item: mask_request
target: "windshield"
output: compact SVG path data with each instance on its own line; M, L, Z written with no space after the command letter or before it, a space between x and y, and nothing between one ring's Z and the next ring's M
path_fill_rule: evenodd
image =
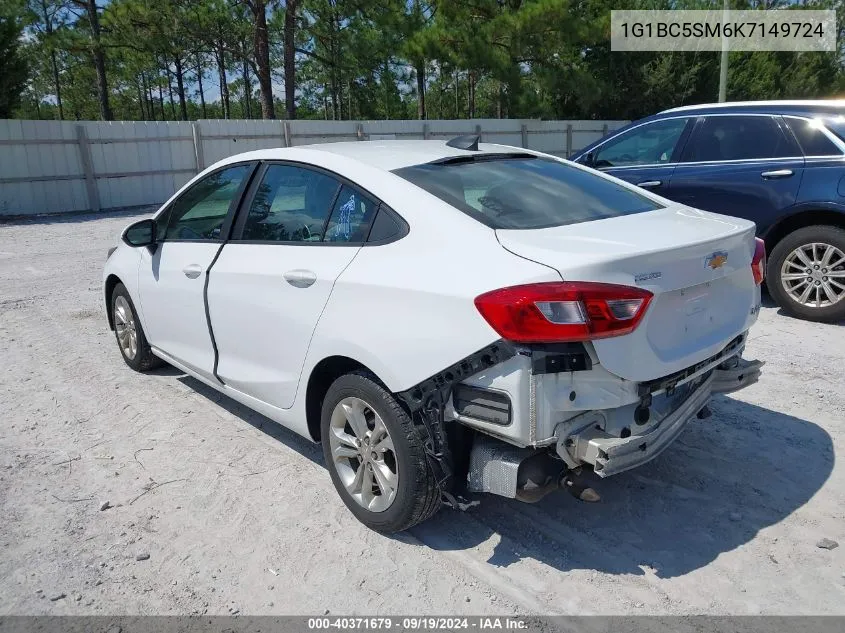
M553 160L530 156L510 157L477 154L476 159L424 164L398 169L395 173L494 229L536 229L615 217L658 209L661 205L638 193L613 182L597 174Z

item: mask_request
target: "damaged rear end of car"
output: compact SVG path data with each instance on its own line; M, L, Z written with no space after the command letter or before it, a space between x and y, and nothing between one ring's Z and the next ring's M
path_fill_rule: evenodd
M419 423L430 462L445 492L465 488L532 502L561 487L583 500L597 500L597 495L577 476L587 469L604 478L643 465L669 448L690 421L708 419L712 394L734 392L758 381L762 362L743 359L749 329L759 314L765 255L752 223L693 209L635 191L617 181L549 160L508 155L499 161L489 158L452 165L423 166L402 176L492 227L501 247L515 256L555 269L562 280L495 288L474 298L480 314L501 339L397 395Z

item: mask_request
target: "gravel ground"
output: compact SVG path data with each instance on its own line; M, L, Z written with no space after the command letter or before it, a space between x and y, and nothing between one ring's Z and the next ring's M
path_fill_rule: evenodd
M787 318L770 305L763 309L745 355L768 361L761 382L733 396L716 398L710 420L692 423L672 449L639 470L595 483L603 501L585 505L560 492L533 506L488 496L467 512L447 510L406 534L388 538L363 528L347 511L333 489L317 447L171 368L142 376L125 367L104 317L100 286L104 257L122 227L140 215L122 215L33 219L0 227L0 614L526 614L845 614L845 468L834 456L845 449L845 339L841 326L813 324ZM843 548L819 548L822 538L842 542Z

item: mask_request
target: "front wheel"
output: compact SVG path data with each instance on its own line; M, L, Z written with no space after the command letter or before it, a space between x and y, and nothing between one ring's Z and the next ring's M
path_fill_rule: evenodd
M154 355L148 342L128 291L122 283L118 283L113 290L110 301L116 339L122 356L127 365L139 372L147 371L161 365L163 361Z
M354 372L338 378L330 387L324 399L321 418L321 436L324 457L332 480L345 505L367 527L385 533L399 532L430 518L441 507L440 491L428 463L422 443L410 417L393 396L365 372Z
M772 251L767 268L767 286L774 300L790 315L807 320L828 322L845 320L845 230L833 226L817 225L796 230L780 241Z

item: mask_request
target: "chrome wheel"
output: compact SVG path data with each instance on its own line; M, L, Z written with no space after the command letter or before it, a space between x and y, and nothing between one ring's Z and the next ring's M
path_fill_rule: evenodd
M380 416L364 401L356 397L346 397L336 405L331 415L329 439L332 460L342 483L351 496L359 505L372 512L382 512L388 509L394 500L398 489L399 477L396 452L390 435Z
M119 296L115 299L113 311L115 330L119 346L125 357L130 360L134 360L138 347L138 336L132 310L126 298L122 296Z
M839 302L845 295L845 253L833 245L816 242L799 246L787 256L781 268L781 284L789 296L799 304L812 308L822 308L831 306Z

